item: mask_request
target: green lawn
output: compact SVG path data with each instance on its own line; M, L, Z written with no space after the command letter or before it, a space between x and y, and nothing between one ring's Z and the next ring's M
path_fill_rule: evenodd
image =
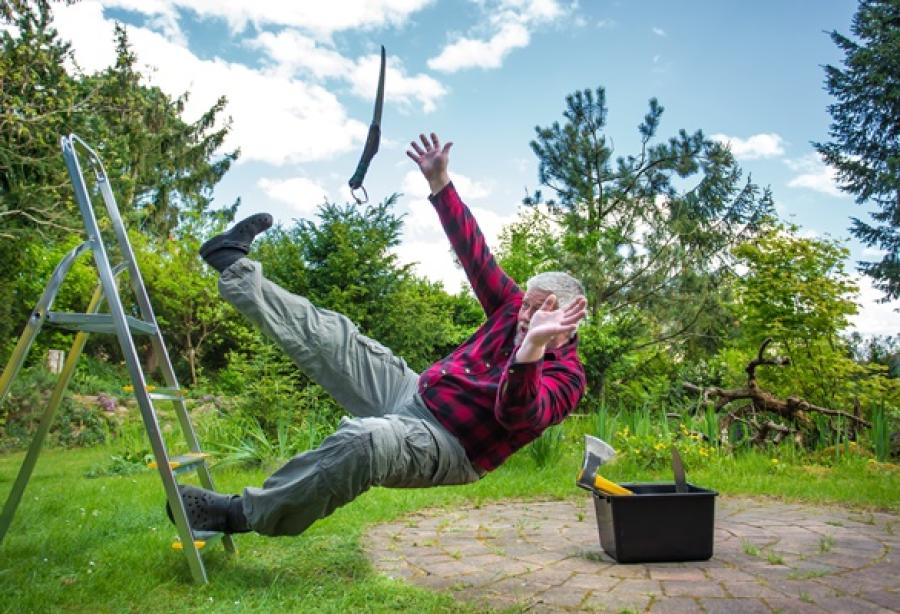
M478 611L455 602L452 596L432 593L374 574L362 551L361 536L369 524L391 520L417 508L442 506L455 507L499 499L588 497L573 484L580 461L580 446L570 442L561 462L539 471L527 454L521 453L476 485L425 490L374 489L299 537L274 539L248 535L238 537L239 555L230 558L218 544L205 557L211 584L201 587L193 584L183 555L169 548L175 532L165 517L161 487L155 472L89 479L83 476L91 468L107 463L113 448L44 451L11 529L0 548L0 612L113 612L254 611L267 612L444 611ZM880 465L861 459L844 460L831 467L802 465L799 459L784 458L773 464L770 454L757 453L711 461L705 468L687 467L689 481L728 494L766 495L811 502L838 503L859 508L900 511L900 473L895 465ZM669 471L642 471L623 459L604 473L618 481L671 480ZM220 490L236 491L245 485L260 485L265 472L230 469L215 473ZM5 501L23 454L0 456L0 500Z

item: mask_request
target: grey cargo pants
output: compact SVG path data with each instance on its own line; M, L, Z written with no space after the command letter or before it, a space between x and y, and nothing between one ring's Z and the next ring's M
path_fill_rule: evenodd
M296 535L373 486L418 487L471 483L480 478L457 439L436 421L417 393L418 375L388 349L361 334L347 317L314 306L305 298L290 293L263 277L260 264L243 257L220 274L219 292L268 337L278 344L306 374L329 392L354 418L343 417L338 429L317 448L296 456L265 480L262 488L246 487L243 492L243 508L252 530L265 535Z

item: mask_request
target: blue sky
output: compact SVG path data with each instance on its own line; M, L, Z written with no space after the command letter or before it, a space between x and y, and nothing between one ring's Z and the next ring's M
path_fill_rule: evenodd
M857 2L849 0L807 2L759 1L626 2L551 0L333 0L326 2L179 0L113 0L54 7L59 32L73 42L77 61L86 71L97 70L112 62L112 24L116 19L128 24L136 53L149 81L174 95L191 90L188 119L194 118L224 93L233 124L229 146L242 148L242 159L215 191L222 206L242 196L241 216L266 209L283 222L312 216L324 197L343 202L350 197L345 185L356 165L370 118L376 78L378 46L384 44L389 54L382 146L365 182L372 199L403 191L398 211L408 214L401 259L419 262L418 271L456 290L461 282L429 204L426 185L404 153L409 140L424 130L455 142L450 173L491 239L515 216L525 190L538 188L536 159L528 146L536 126L560 120L566 95L578 89L606 87L609 110L608 132L619 154L633 153L638 143L636 128L653 96L666 108L658 136L665 139L682 128L729 141L741 164L757 183L772 186L779 213L809 234L848 238L849 217L866 211L836 189L830 170L821 163L809 141L827 140L829 95L823 90L823 64L840 62L841 56L825 32L836 29L846 34ZM874 304L878 295L863 278L859 300L863 308L853 324L862 332L886 334L900 332L898 305ZM852 260L880 257L850 241Z

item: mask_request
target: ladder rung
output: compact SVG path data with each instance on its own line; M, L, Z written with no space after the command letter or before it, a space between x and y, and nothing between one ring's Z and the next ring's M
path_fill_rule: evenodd
M176 475L188 471L195 470L197 466L204 462L211 454L200 452L194 452L169 458L169 467ZM147 466L152 469L156 469L159 464L155 461L151 461Z
M171 388L157 387L153 385L147 385L146 390L152 400L162 400L177 401L182 400L185 398L182 390L175 388ZM134 387L131 385L123 386L123 391L130 394L134 392Z
M205 546L215 542L222 538L224 534L219 532L193 530L192 534L194 538L194 544L197 549L203 549ZM183 550L183 545L179 538L172 543L171 547L176 550Z
M65 329L98 333L116 333L115 325L111 314L93 314L77 313L47 312L46 323ZM157 332L156 326L151 323L126 315L126 320L130 330L134 333L151 335Z

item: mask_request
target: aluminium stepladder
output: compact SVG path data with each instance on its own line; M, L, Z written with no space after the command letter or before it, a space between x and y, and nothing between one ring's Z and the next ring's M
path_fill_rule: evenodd
M19 472L0 515L0 545L9 528L65 390L73 374L89 333L109 333L117 336L132 384L131 389L136 399L168 501L173 513L180 542L174 545L185 553L194 581L206 584L208 576L199 550L221 538L227 552L236 552L231 535L209 532L191 531L183 504L177 490L176 474L195 471L203 488L214 489L207 462L195 433L160 330L153 311L101 159L83 140L73 134L61 138L62 151L88 239L73 249L60 261L30 317L0 378L0 406L24 362L32 343L44 324L78 331ZM65 313L50 311L57 293L75 260L86 251L93 253L99 281L85 313ZM95 177L94 187L102 196L122 259L115 267L111 266L94 211L89 189L82 172L76 147L84 152ZM172 401L190 453L169 458L153 404L154 400ZM148 336L160 365L166 388L149 387L132 337L139 334ZM139 318L126 315L115 279L126 270L140 314ZM99 312L105 300L109 312Z

